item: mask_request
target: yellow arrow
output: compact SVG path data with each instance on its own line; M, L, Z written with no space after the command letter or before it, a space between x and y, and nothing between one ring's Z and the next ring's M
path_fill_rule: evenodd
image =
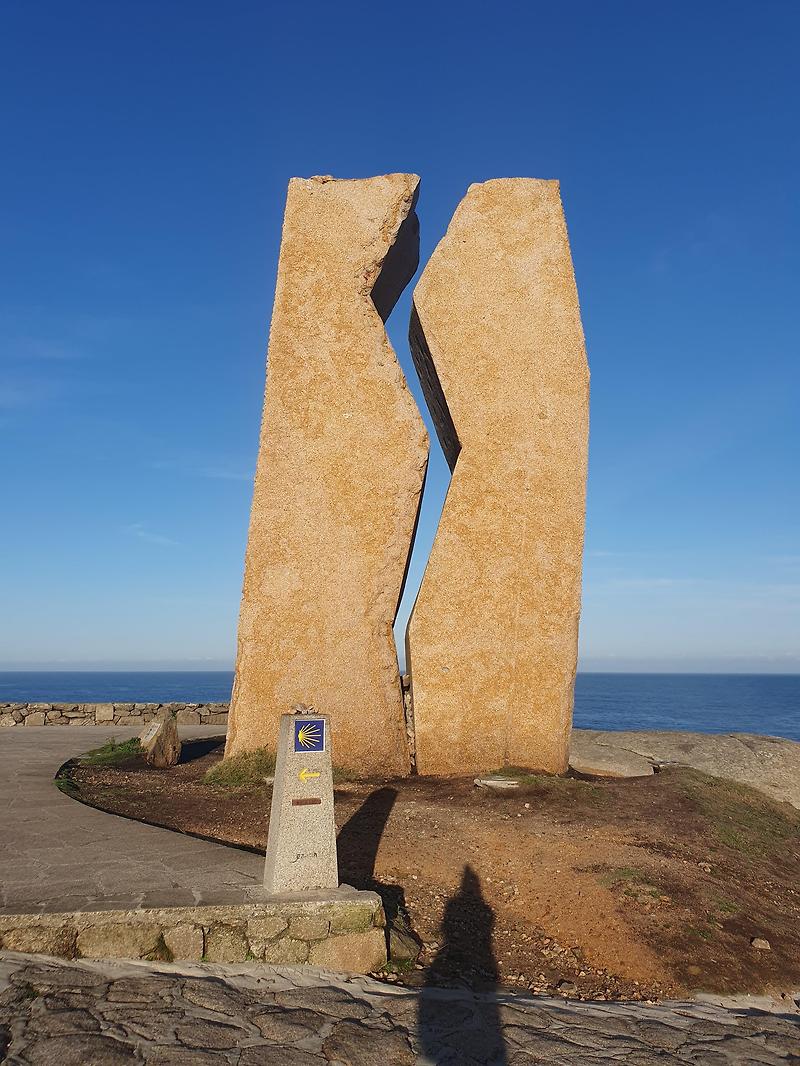
M312 779L317 778L321 775L321 771L314 771L304 768L298 773L298 777L302 782Z

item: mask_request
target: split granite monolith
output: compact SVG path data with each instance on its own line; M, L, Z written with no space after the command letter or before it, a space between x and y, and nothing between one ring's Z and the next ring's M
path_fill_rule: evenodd
M361 180L293 179L289 184L269 345L265 402L248 542L226 756L266 745L274 750L281 714L297 703L311 704L318 713L328 715L336 736L337 762L360 773L407 774L409 758L392 626L403 583L427 459L427 435L383 325L418 263L418 227L414 209L419 178L409 174L393 174Z
M433 548L409 627L407 649L412 684L417 770L423 774L467 773L513 764L559 773L567 769L577 651L588 439L588 370L567 232L557 182L529 179L498 179L470 187L415 288L411 330L412 352L441 443L453 475Z

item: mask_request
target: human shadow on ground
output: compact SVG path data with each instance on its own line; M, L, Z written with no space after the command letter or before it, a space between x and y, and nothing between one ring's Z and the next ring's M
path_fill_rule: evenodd
M388 820L398 796L397 790L389 787L383 787L371 793L360 807L339 830L337 844L340 882L351 885L357 889L374 891L381 897L389 926L408 924L404 893L401 886L378 881L375 876L375 868L380 842Z
M479 1063L483 1066L507 1066L508 1059L502 1034L497 998L498 970L492 946L492 935L495 922L493 911L483 897L479 878L471 866L465 865L459 890L446 904L442 922L442 944L427 973L419 1001L419 1034L422 1052L438 1066ZM457 997L447 993L446 988L460 988L474 994Z

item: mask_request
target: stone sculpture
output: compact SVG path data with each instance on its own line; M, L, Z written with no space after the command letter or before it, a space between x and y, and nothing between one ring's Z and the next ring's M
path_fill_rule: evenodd
M529 179L499 179L470 187L415 288L410 338L414 359L444 453L453 473L441 521L409 627L406 647L412 682L417 771L422 774L466 773L512 764L558 773L567 770L576 665L588 439L588 372L576 290L558 182Z
M248 542L226 755L276 744L280 715L300 701L330 717L340 765L362 773L407 774L409 763L400 683L392 627L402 587L427 459L427 434L383 326L418 263L418 227L414 209L419 178L409 174L394 174L361 180L293 179L289 184L270 337L264 413Z

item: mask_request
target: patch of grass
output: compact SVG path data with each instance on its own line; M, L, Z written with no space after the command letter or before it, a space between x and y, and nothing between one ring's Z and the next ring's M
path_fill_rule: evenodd
M218 788L231 790L256 788L264 785L265 779L273 777L275 772L276 755L265 746L251 751L224 758L207 772L203 779L205 784ZM333 784L339 784L351 780L351 775L337 767L333 766Z
M608 869L599 874L598 880L605 888L614 889L623 886L623 894L630 897L639 899L646 896L656 899L662 895L662 891L649 881L646 871L635 867L628 866Z
M598 879L600 883L609 888L614 888L622 885L626 885L625 892L631 894L636 894L640 891L644 892L652 888L648 881L644 870L634 867L620 867L616 868L609 868L600 873ZM659 894L656 889L655 894Z
M389 974L396 974L400 975L405 974L413 970L415 963L415 959L404 959L394 960L390 959L382 968L381 972Z
M635 867L620 867L611 869L605 874L603 879L612 884L616 884L624 882L643 883L646 879L644 871Z
M76 799L79 795L79 788L67 771L62 771L55 779L56 787L63 793L71 798Z
M718 911L724 914L734 914L739 913L741 909L740 905L722 897L717 897L714 901L715 906Z
M714 938L714 930L708 926L688 926L685 930L685 936L689 939L708 941Z
M83 765L98 766L109 766L118 765L132 760L143 754L138 738L132 738L121 743L119 743L113 738L104 745L85 754L80 760Z
M508 792L507 796L538 795L542 797L582 798L594 805L601 801L604 795L602 787L595 782L587 781L567 775L552 775L516 766L505 766L481 776L504 778L519 781L519 788L513 792ZM494 795L506 795L506 793L494 793Z
M775 853L789 845L800 843L800 814L787 804L779 804L756 790L741 784L692 770L683 772L681 784L685 796L710 825L719 842L729 849L758 859Z
M242 753L225 758L207 772L204 777L204 783L221 789L241 789L258 787L264 784L264 779L274 775L275 765L275 754L264 747Z

